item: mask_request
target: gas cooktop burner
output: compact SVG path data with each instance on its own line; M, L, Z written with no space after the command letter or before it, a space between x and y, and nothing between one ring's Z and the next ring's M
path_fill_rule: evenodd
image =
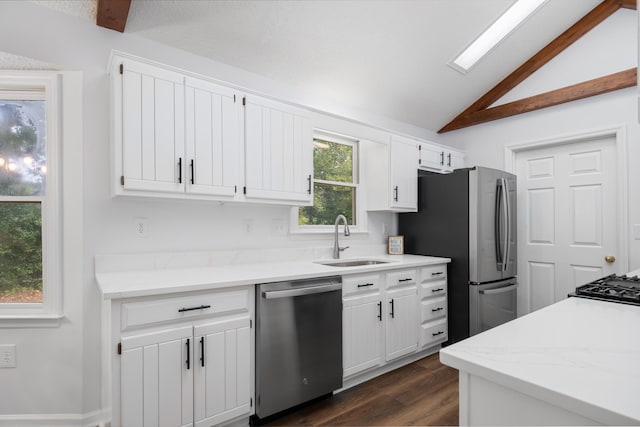
M571 296L595 299L614 302L618 302L636 305L640 305L640 278L637 276L628 276L624 275L620 276L613 274L587 284L577 287L574 293L568 295Z

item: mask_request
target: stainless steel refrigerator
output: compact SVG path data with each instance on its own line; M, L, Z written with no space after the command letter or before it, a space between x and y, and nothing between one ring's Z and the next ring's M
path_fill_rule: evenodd
M449 174L425 173L418 178L418 213L399 214L399 234L404 235L405 253L449 257L452 261L448 267L448 345L516 318L517 285L516 276L517 245L516 234L516 176L503 171L481 167L474 167L457 170Z

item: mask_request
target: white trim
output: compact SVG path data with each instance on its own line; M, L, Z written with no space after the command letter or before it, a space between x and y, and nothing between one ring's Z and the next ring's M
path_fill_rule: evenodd
M62 107L60 94L61 86L61 78L58 72L18 72L0 72L0 85L4 90L33 91L37 89L42 92L38 95L45 100L46 134L46 155L47 181L44 198L41 205L42 213L42 239L43 257L42 261L43 275L43 304L20 304L4 303L0 304L0 313L3 319L9 317L14 317L15 321L23 320L33 320L34 324L40 325L41 320L45 326L56 326L50 319L59 319L62 308L62 281L61 277L62 249L60 234L61 223L60 204L62 189L60 185L61 170L60 147L61 142L60 111ZM22 200L29 201L34 197L27 197ZM14 322L3 322L4 326Z
M104 417L103 411L97 410L88 413L80 414L71 413L63 414L7 414L0 415L0 427L86 427L103 426L108 425L107 421Z
M605 137L611 136L615 137L616 158L617 210L618 234L617 263L619 263L618 272L625 273L629 271L629 262L630 244L629 237L628 168L627 149L628 145L626 123L615 126L592 130L584 132L568 134L548 139L511 144L504 147L504 157L505 171L516 174L516 154L526 151L546 147L552 147ZM529 311L531 310L531 300L530 295L528 299Z
M320 139L339 144L351 146L353 151L352 156L352 164L353 182L344 182L321 180L317 180L313 176L312 184L319 183L354 188L356 192L354 218L355 224L349 224L351 234L368 234L367 223L367 213L365 205L364 189L361 157L362 147L358 138L322 129L313 129L313 139ZM299 207L292 207L290 214L290 222L289 231L290 235L312 235L316 236L323 235L329 236L334 234L335 227L333 224L325 225L298 225L299 213Z

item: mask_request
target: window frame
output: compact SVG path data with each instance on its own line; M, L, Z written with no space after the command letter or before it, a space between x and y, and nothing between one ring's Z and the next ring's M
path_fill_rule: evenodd
M315 188L315 183L341 186L355 189L354 211L353 216L356 224L349 224L349 229L352 234L363 233L367 233L366 214L364 207L364 202L360 162L361 141L354 137L345 135L330 131L318 129L314 129L312 136L312 142L318 139L339 144L347 145L352 147L352 176L353 180L352 183L323 180L315 178L315 165L314 165L312 177L312 188ZM293 207L291 211L290 220L290 233L303 235L314 234L325 234L334 233L335 229L335 225L299 225L299 207Z
M8 202L40 202L42 219L42 289L43 303L0 303L0 319L60 319L62 310L61 244L60 185L60 131L59 76L55 73L44 73L15 72L0 74L0 99L33 100L45 100L46 158L47 180L44 196L0 196L0 200Z

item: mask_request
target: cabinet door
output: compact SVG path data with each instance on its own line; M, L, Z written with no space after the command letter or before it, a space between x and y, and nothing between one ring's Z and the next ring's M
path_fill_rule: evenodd
M305 115L304 111L285 104L254 96L247 96L244 101L245 108L245 194L247 199L265 199L299 205L310 204L312 200L312 182L313 142L310 121Z
M446 162L445 166L447 171L452 171L456 169L463 168L464 166L464 154L452 151L446 154Z
M444 167L445 161L445 152L439 147L430 144L420 143L419 148L419 168L421 169L439 172Z
M391 142L391 200L390 207L413 211L417 210L417 166L416 157L417 143L407 139L393 136Z
M407 289L397 292L389 292L387 302L386 354L386 360L388 361L404 355L409 354L417 350L419 321L417 309L418 303L417 288Z
M125 190L135 190L169 192L184 192L184 184L180 182L180 163L184 156L184 87L183 78L180 74L145 64L129 61L123 61L121 80L121 97L122 141L121 145L123 186Z
M249 316L233 319L222 320L195 326L195 402L194 409L196 426L208 426L218 424L250 412L251 375L250 342L250 327Z
M383 353L383 323L382 302L379 294L369 296L345 299L343 305L343 367L344 377L350 376L366 369L380 365L384 362Z
M184 426L193 424L193 349L192 326L167 329L163 331L122 338L121 373L121 413L120 426Z
M237 172L238 168L238 149L240 145L239 110L234 91L228 88L204 81L187 77L185 81L186 155L184 162L184 177L187 193L210 195L234 196L238 180Z

